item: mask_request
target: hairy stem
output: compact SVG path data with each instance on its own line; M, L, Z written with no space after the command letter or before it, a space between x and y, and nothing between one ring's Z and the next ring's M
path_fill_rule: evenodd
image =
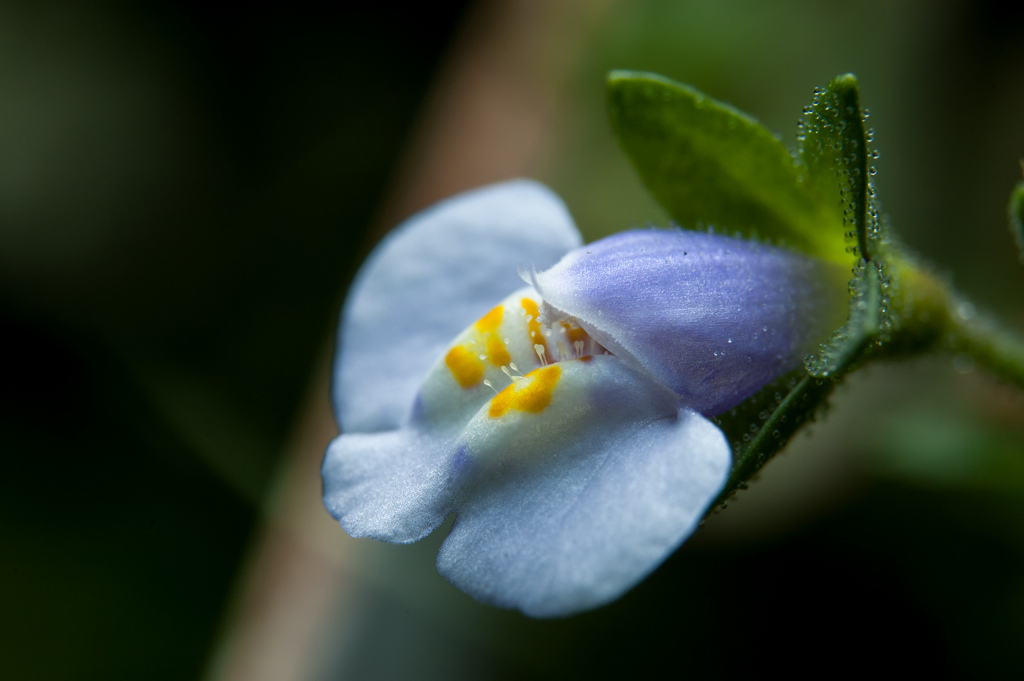
M967 354L980 366L1023 389L1024 387L1024 339L1018 334L1007 329L991 318L978 314L971 303L961 300L954 303L955 307L951 314L945 345L955 351Z

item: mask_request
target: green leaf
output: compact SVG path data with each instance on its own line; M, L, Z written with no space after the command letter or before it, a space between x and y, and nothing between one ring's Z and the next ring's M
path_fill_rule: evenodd
M798 164L783 144L754 119L683 84L653 74L617 71L610 73L608 84L611 122L620 142L648 188L676 222L689 229L714 227L727 232L738 232L748 237L766 239L844 264L853 261L845 246L841 209L837 209L837 196L805 186L805 169Z
M1018 247L1020 260L1024 264L1024 180L1017 184L1012 192L1008 208L1010 228L1015 237ZM1021 161L1022 169L1024 169L1024 161Z
M806 187L817 194L823 203L832 207L833 218L841 221L849 236L857 239L856 255L871 261L876 257L880 234L880 221L872 199L874 190L869 180L875 169L867 163L869 155L876 155L868 149L868 135L864 127L864 115L860 109L858 82L851 73L835 77L823 90L815 89L813 103L805 108L798 135L801 143L797 162L806 170L802 178Z

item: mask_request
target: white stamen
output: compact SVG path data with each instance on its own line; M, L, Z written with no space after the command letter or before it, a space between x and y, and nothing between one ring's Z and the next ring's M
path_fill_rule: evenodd
M534 344L534 348L535 352L539 358L540 362L542 366L547 366L547 362L545 357L546 353L546 347L542 344Z
M557 348L559 357L559 361L566 361L573 358L569 356L567 349L561 341L557 341Z
M578 340L573 343L577 359L583 356L585 346L585 342L581 340Z
M513 384L520 380L524 380L524 377L520 376L516 376L512 374L508 366L502 366L501 371L511 380Z
M484 360L487 359L487 355L486 354L482 354L478 356L480 360Z
M485 379L481 382L495 392L497 395L499 391L493 385L490 380L486 379Z

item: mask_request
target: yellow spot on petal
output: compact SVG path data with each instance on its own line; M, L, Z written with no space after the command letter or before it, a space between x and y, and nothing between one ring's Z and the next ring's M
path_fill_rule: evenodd
M550 404L552 393L561 376L561 369L557 364L553 364L530 372L526 377L529 381L521 381L506 388L492 399L488 413L492 417L500 417L510 409L531 413L540 413Z
M499 367L507 365L512 361L509 352L500 338L493 334L487 337L486 345L487 357L493 366Z
M476 322L475 326L480 333L485 334L494 333L502 321L504 310L503 306L498 305Z
M456 346L449 351L445 358L445 362L453 376L463 389L468 389L477 385L483 379L483 366L480 360L471 352L462 346Z
M527 315L528 322L527 326L531 345L537 341L547 349L546 344L543 339L543 335L541 332L541 325L539 319L539 310L536 302L528 298L522 298L521 304Z

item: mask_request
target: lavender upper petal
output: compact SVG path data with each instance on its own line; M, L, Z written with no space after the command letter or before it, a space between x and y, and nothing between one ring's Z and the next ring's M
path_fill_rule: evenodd
M743 401L775 377L799 366L805 356L846 320L848 272L831 263L764 244L712 234L674 230L647 230L621 233L572 251L551 269L534 275L534 283L545 302L545 317L572 317L610 351L644 370L681 396L685 404L706 415L716 415Z

